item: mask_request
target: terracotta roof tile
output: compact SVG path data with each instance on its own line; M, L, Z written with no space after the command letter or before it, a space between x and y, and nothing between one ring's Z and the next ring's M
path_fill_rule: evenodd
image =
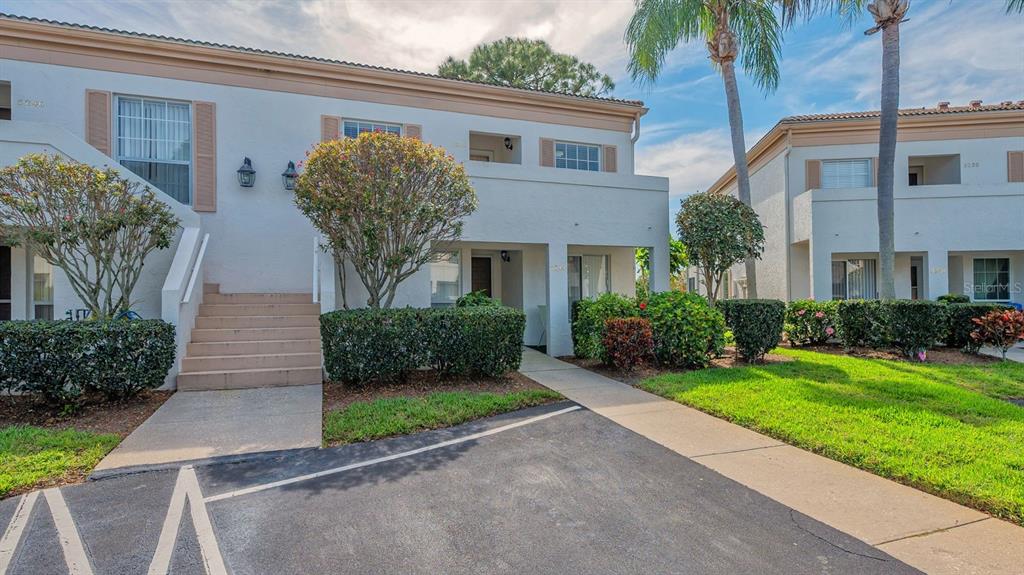
M972 113L996 111L1017 110L1024 111L1024 100L1015 102L1007 101L997 104L983 104L977 100L977 105L949 106L947 102L942 102L939 106L932 108L918 108L902 109L897 113L902 117ZM880 117L880 111L868 111L815 114L790 116L782 119L779 123L796 123L824 121L868 119Z

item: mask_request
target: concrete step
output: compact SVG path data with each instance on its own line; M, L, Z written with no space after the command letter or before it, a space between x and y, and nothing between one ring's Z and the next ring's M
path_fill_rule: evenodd
M320 304L305 303L307 304L289 303L253 304L205 304L200 304L199 315L208 317L221 316L281 316L304 315L320 315Z
M184 357L182 365L182 373L255 369L282 368L319 367L321 363L321 354L317 352L310 353L256 354L252 355L231 355Z
M278 354L303 353L320 353L322 346L318 335L317 338L286 340L239 341L217 342L200 342L188 343L186 358L191 357L241 355Z
M214 294L219 293L220 289L220 283L203 283L203 291L204 295L207 294Z
M313 304L312 294L308 293L232 293L228 294L214 293L204 295L204 303L211 304L257 304L280 303Z
M322 374L321 367L251 369L208 371L203 372L179 373L177 377L177 387L179 391L192 391L226 389L238 389L264 387L317 384L322 382Z
M220 329L294 327L319 327L319 316L313 315L299 315L295 316L197 316L195 329Z
M320 335L319 327L291 327L287 328L249 328L227 329L193 329L191 335L193 343L214 342L226 342L233 341L237 342L250 341L285 340L296 340L319 339Z

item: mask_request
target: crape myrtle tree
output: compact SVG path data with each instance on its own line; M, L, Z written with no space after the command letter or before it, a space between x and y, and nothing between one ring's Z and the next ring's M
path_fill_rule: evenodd
M752 259L760 259L764 246L764 233L762 225L753 209L732 196L708 193L697 193L682 201L682 208L676 217L677 229L691 263L699 269L709 302L714 304L717 300L725 273L734 265Z
M398 285L417 271L448 243L461 237L463 226L462 220L477 208L476 196L462 165L443 149L412 138L383 133L366 132L357 137L320 142L308 155L295 185L295 203L299 209L327 239L338 260L349 261L369 294L367 305L373 308L392 306Z
M47 262L64 272L73 290L95 319L107 319L130 309L134 302L132 294L142 272L146 257L155 250L169 248L179 226L178 218L146 185L125 178L114 168L100 168L66 159L60 156L40 153L23 156L16 164L0 170L0 239L15 245L25 245Z
M438 74L446 78L476 81L517 88L540 90L583 96L602 96L614 90L614 84L609 75L599 72L594 65L584 62L573 56L555 52L545 41L507 37L494 42L481 44L475 47L467 60L457 60L450 56L438 67Z

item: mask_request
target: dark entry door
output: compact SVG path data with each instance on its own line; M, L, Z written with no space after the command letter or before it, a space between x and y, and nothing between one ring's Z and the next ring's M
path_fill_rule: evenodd
M492 297L491 284L491 259L487 257L473 257L472 262L471 277L472 291L477 292L482 290L488 297Z
M0 320L10 320L12 304L11 300L12 294L11 283L12 285L11 256L11 248L8 246L0 246Z

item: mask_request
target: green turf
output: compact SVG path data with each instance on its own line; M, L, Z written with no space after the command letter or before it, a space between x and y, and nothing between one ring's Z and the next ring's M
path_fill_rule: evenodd
M790 350L776 350L795 359L791 362L759 366L711 369L654 377L639 384L643 389L702 410L786 442L1019 523L1024 525L1024 409L997 397L1024 397L1024 364L1008 362L982 365L945 365L917 364Z
M438 392L422 397L405 397L380 399L370 402L356 402L341 410L328 412L324 420L324 442L331 444L338 444L365 441L455 425L472 420L549 402L562 398L559 394L545 389L504 393Z
M67 475L89 472L120 440L116 434L98 434L73 430L53 430L28 426L12 426L0 428L0 498L14 491L55 481Z

